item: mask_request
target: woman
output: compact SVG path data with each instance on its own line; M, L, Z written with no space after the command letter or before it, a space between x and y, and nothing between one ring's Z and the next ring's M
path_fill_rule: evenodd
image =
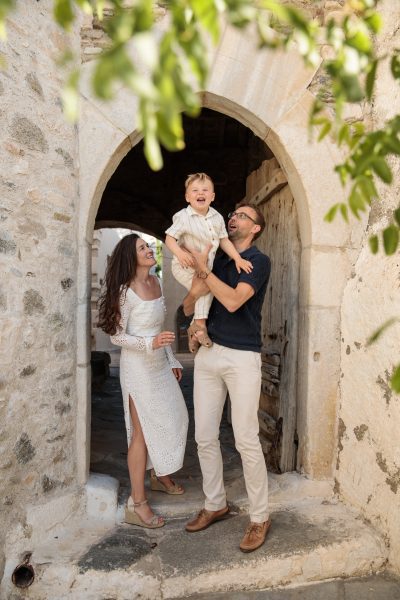
M150 274L150 270L156 263L153 252L144 240L134 233L123 238L115 248L110 258L105 277L106 288L100 299L99 310L99 326L110 335L112 343L122 347L120 363L120 378L124 403L125 420L128 442L128 466L132 491L125 510L125 520L129 523L148 528L156 528L164 525L164 519L155 515L147 503L144 482L146 468L154 467L151 478L151 489L173 494L183 494L183 488L172 481L169 475L182 467L187 436L188 414L178 382L181 378L181 365L174 357L170 345L175 337L172 332L162 331L165 310L163 297L158 278Z

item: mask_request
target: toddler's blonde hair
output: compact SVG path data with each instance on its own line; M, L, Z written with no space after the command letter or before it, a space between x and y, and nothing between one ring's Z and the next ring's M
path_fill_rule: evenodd
M212 183L213 187L214 185L213 181L210 176L205 173L202 172L200 173L189 174L185 182L185 190L187 190L190 184L197 180L199 180L202 182L206 180L208 180Z

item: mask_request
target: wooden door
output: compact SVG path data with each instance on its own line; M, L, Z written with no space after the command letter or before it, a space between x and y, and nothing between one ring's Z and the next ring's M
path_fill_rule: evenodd
M260 250L269 256L272 264L271 275L263 308L262 386L259 412L260 436L269 469L279 473L296 469L297 434L296 429L296 403L298 335L298 306L300 258L301 250L296 207L284 174L276 160L272 159L264 162L260 168L249 177L247 189L247 199L258 205L266 218L266 227L262 235L256 243Z

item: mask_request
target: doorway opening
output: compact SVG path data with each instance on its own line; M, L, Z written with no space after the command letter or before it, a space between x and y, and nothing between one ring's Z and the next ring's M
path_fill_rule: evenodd
M164 240L164 233L172 221L172 215L185 206L184 181L189 173L206 172L214 181L216 196L213 206L225 217L242 200L254 202L263 210L267 223L266 231L256 244L272 258L272 273L263 310L263 338L262 365L263 379L259 411L260 437L269 469L279 473L296 469L296 394L298 283L300 259L300 244L296 208L287 182L277 161L268 146L248 128L229 116L209 109L204 109L197 119L184 118L186 150L176 153L163 151L164 168L158 173L151 171L144 158L142 141L138 143L123 159L109 180L103 194L96 217L95 229L115 227L127 228L153 235L160 240ZM107 395L115 396L119 384L116 378L99 405L100 417L94 411L92 418L92 438L99 434L93 428L102 423L126 464L120 472L110 461L106 472L122 480L127 477L126 460L126 440L121 403L121 414L111 411L107 415ZM171 273L171 256L165 248L163 254L162 284L167 307L166 328L175 331L177 341L174 351L185 354L184 325L180 307L185 290L176 283ZM226 441L229 457L234 446L232 437ZM99 461L92 454L92 468L98 472ZM185 358L188 375L192 367L191 357ZM190 389L191 380L190 376L182 383Z

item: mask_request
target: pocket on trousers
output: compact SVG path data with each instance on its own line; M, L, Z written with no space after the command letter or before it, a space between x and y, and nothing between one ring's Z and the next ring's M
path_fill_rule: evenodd
M254 361L256 368L260 370L261 368L262 361L261 358L261 354L257 352L253 352Z

